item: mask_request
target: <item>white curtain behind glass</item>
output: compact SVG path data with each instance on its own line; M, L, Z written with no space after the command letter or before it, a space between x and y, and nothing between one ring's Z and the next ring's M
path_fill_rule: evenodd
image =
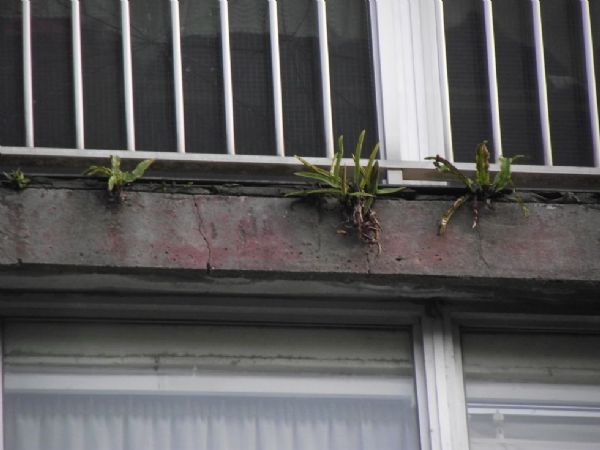
M408 330L369 330L351 329L125 324L8 322L4 328L4 383L6 448L13 450L415 450L419 449L410 340Z
M181 396L13 394L7 397L5 424L7 432L7 449L16 450L412 450L417 448L413 413L408 403L397 400L277 398L188 397Z

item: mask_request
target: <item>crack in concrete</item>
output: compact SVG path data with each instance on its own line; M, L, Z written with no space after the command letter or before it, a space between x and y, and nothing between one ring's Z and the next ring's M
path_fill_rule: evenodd
M212 261L212 248L209 240L203 228L204 226L204 221L201 214L199 205L196 200L196 196L194 196L193 199L195 209L198 220L198 230L205 243L208 253L206 269L209 274L213 268Z
M488 274L490 273L491 267L489 263L485 257L482 245L482 235L481 237L479 226L475 227L475 231L477 235L477 250L479 258L483 263L487 269Z

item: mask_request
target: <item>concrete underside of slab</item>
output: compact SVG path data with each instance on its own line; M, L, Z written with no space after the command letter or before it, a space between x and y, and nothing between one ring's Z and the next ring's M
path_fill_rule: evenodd
M380 251L350 235L337 233L342 218L335 203L320 204L272 195L261 195L260 190L217 194L201 190L167 192L139 189L129 193L121 205L110 204L103 189L72 186L36 186L20 193L0 189L0 308L7 314L19 314L23 308L37 309L42 314L79 309L105 315L127 303L139 316L145 309L168 305L179 314L207 314L208 310L239 302L273 302L284 298L307 303L323 297L331 301L376 304L439 302L509 304L527 311L543 308L600 310L595 305L600 299L600 204L592 202L581 204L528 203L530 214L526 219L514 204L500 203L492 210L482 210L479 228L473 230L469 207L457 212L444 237L436 236L436 223L451 202L451 197L377 200L376 209L383 228Z

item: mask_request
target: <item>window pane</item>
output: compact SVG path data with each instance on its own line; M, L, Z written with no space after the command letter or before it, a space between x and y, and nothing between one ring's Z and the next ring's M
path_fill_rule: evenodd
M329 44L334 136L344 135L348 156L353 149L361 130L366 129L365 149L371 150L378 140L377 129L371 49L368 2L364 0L327 0L328 40Z
M279 0L278 4L279 8L279 22L284 128L286 155L325 156L325 146L323 128L322 95L320 77L319 51L316 2L312 0Z
M276 154L274 123L269 27L268 2L263 0L229 0L230 26L230 39L232 63L232 73L236 146L236 153L272 155Z
M122 149L126 148L122 61L121 40L121 25L119 2L99 0L85 0L80 4L82 40L82 62L84 93L85 148L100 149Z
M593 158L586 82L580 3L569 0L544 0L542 4L542 19L543 23L549 106L554 165L562 165L588 166L593 164Z
M54 147L71 148L75 147L73 79L70 2L66 2L59 0L31 0L32 25L33 91L34 111L35 145L42 147Z
M481 0L444 0L448 76L449 80L453 146L455 160L462 162L474 162L477 143L487 139L491 147L492 138L486 58L484 26Z
M2 109L0 116L0 145L7 146L23 146L25 142L23 94L22 49L22 37L21 10L19 2L1 2L0 7L0 52L0 102Z
M176 151L173 83L173 65L169 2L161 0L131 0L131 35L132 47L134 100L136 135L136 146L138 150L165 151Z
M181 35L184 93L186 152L197 153L226 153L223 82L222 71L219 4L218 0L202 1L180 0Z
M469 421L471 450L482 450L512 448L520 450L597 449L600 439L600 335L581 334L535 333L497 333L472 331L462 335L463 365Z
M7 447L13 450L137 449L144 450L287 450L417 450L418 440L410 334L403 330L382 330L203 326L122 324L24 323L12 322L5 327L5 426Z
M541 132L534 43L531 3L520 0L502 0L493 3L494 25L496 47L497 71L503 151L505 156L524 155L527 159L521 160L522 164L544 164L543 145L541 139Z

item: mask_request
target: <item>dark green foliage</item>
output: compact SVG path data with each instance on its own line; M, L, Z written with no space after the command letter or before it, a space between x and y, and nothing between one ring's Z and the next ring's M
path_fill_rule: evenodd
M376 214L372 207L377 196L395 193L405 188L379 188L379 164L375 159L379 149L379 144L375 145L369 156L366 166L361 166L361 160L365 131L363 130L360 135L354 151L353 158L352 178L348 177L348 168L342 165L344 150L343 135L338 138L338 150L333 159L330 169L326 170L312 164L300 157L295 156L305 167L306 171L296 172L295 175L313 180L318 183L319 188L297 191L289 193L285 196L331 196L337 198L342 205L344 214L344 228L337 231L346 235L346 228L353 228L357 230L359 238L366 242L379 245L381 226Z
M29 185L30 181L20 169L17 169L9 173L3 172L3 174L9 184L17 190L23 190Z
M145 172L153 162L155 160L143 160L130 172L121 170L120 166L121 162L120 157L113 155L110 157L111 163L111 167L98 166L92 165L84 172L84 175L91 175L100 174L108 177L107 184L107 190L117 198L120 198L122 189L126 184L132 183L143 176Z
M440 220L438 234L443 235L453 214L467 201L472 201L473 221L473 229L478 225L479 211L481 205L492 208L492 200L504 197L516 201L519 205L524 215L528 216L528 210L524 205L521 198L517 195L512 181L511 164L524 156L519 155L509 158L500 156L499 161L500 169L492 181L489 172L489 164L490 154L485 141L476 146L476 170L475 179L471 179L458 170L453 164L440 156L425 158L431 160L440 173L448 173L461 181L467 187L467 193L457 199L453 204L444 214Z

